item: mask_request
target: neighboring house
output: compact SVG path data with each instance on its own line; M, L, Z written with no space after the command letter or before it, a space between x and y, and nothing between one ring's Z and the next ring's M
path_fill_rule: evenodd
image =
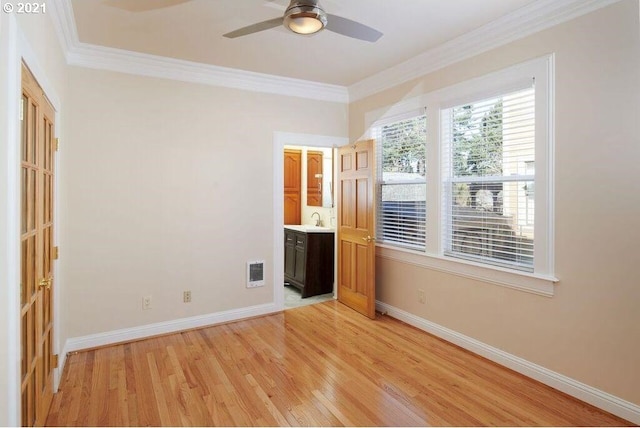
M57 198L57 239L62 251L56 269L56 334L54 346L63 359L67 351L187 327L276 311L281 308L272 270L281 261L274 238L278 228L278 189L274 188L275 158L285 143L280 133L314 134L359 140L375 120L368 113L545 55L554 54L554 116L553 179L550 219L535 218L535 239L541 226L554 238L546 256L549 275L524 275L515 282L500 269L460 271L450 260L379 246L377 250L377 295L381 308L398 317L632 421L640 424L640 310L639 252L640 184L636 174L640 151L640 17L638 0L593 1L583 3L594 7L589 12L522 37L511 35L508 42L459 46L444 63L438 50L413 68L424 72L404 82L405 68L351 86L349 102L306 98L185 81L160 77L156 68L131 60L131 73L109 70L126 62L61 45L51 13L33 19L2 13L0 21L0 200L0 425L16 425L19 404L16 345L20 335L16 288L20 248L16 240L18 201L16 98L19 58L24 57L58 109L59 160ZM501 195L501 209L513 212L506 227L515 239L532 239L533 188L520 182L511 199ZM267 286L249 290L244 287L247 260L265 260ZM531 176L543 170L537 159L527 158L524 171L503 171ZM153 294L153 311L140 311L140 297ZM186 288L192 291L193 303L176 305ZM428 225L426 237L440 236L441 229ZM427 304L417 302L417 287L425 291ZM460 209L478 210L459 197ZM505 217L490 210L488 201L482 204L491 217ZM181 74L164 63L170 76Z

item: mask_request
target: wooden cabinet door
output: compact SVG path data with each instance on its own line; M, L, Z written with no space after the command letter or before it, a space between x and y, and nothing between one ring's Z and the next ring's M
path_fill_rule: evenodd
M284 225L297 225L301 224L301 209L300 192L296 193L284 193Z
M299 192L301 188L301 150L284 149L284 192Z
M301 224L301 151L295 150L285 149L284 154L284 225L296 225Z
M301 233L295 235L295 274L294 276L295 280L302 284L306 283L305 282L306 264L306 234Z
M295 234L285 230L285 275L291 278L295 278L295 264L296 260L295 241Z
M322 185L323 163L323 152L319 151L307 151L307 206L322 206Z

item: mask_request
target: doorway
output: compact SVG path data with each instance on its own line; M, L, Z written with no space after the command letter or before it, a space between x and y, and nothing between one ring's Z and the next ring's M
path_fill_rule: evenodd
M285 308L284 270L284 177L284 153L285 147L294 146L313 148L335 148L348 144L348 138L317 135L276 132L274 136L274 253L273 273L274 283L274 304L281 309ZM335 202L335 188L334 191L333 216L338 211ZM303 217L300 222L310 224L310 220ZM332 180L335 184L335 170L332 174ZM335 266L337 266L334 259L334 278L336 277ZM310 215L316 211L311 207ZM334 243L334 255L336 253Z

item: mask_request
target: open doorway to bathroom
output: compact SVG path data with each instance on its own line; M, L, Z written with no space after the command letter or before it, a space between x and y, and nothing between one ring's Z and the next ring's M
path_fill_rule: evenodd
M333 147L285 145L283 153L283 186L284 270L284 309L288 309L334 299L335 265L335 221L333 165Z
M335 230L337 207L335 203L335 187L334 149L348 143L348 138L305 134L299 134L276 132L274 136L274 239L274 303L284 309L316 303L335 298L335 287L336 267ZM328 289L314 285L307 289L307 271L304 272L304 288L292 284L291 277L295 279L296 265L300 274L305 258L301 247L310 248L316 248L318 242L311 242L306 246L306 239L311 236L311 241L330 233L331 263L322 262L310 264L321 272L330 276ZM287 167L298 171L298 189L289 181L286 191L295 191L285 196L285 166L288 162ZM299 212L299 218L288 214L285 222L285 205L297 206L299 202L299 208L295 208L293 212ZM285 151L294 151L299 153L292 163L285 161ZM317 271L309 273L309 279L319 276ZM305 243L298 244L297 233ZM285 280L285 270L288 270L287 280ZM287 248L287 234L290 240ZM284 257L287 249L289 257ZM299 197L294 193L299 190Z

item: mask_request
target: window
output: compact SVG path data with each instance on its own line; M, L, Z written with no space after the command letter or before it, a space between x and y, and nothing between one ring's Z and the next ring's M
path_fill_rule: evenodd
M532 81L529 88L445 109L441 112L442 122L441 142L446 156L443 160L444 206L445 217L443 223L444 255L469 259L483 263L506 266L533 272L534 228L534 215L531 209L535 179L533 164L535 157L535 94Z
M420 115L392 121L385 124L379 124L374 131L377 143L378 163L378 226L377 238L379 242L420 250L425 250L426 194L426 115Z
M372 123L371 136L377 140L378 184L378 243L381 256L446 271L544 295L553 294L553 228L553 54L401 102L368 114L364 121Z

